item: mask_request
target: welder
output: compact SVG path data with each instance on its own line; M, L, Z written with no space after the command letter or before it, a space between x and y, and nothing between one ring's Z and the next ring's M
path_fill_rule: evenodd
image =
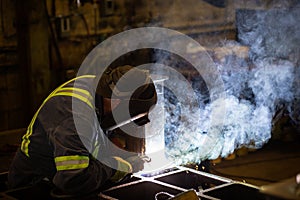
M93 75L85 75L77 77L63 84L52 92L45 100L35 114L22 140L20 147L16 154L9 170L8 181L10 189L26 186L31 186L49 180L54 189L54 194L62 194L67 197L83 196L96 192L108 182L120 182L129 174L143 169L143 160L138 154L128 157L123 157L111 154L110 150L105 149L107 141L103 139L106 133L110 134L121 126L132 123L139 127L149 122L148 114L157 102L157 94L149 72L127 65L114 68L107 68L99 80ZM121 123L114 119L113 113L122 115L124 106L128 107L130 119L121 119ZM137 80L141 82L140 86L136 88L130 86L133 80ZM92 85L98 80L96 90ZM74 112L74 105L78 108ZM107 162L103 162L105 158Z

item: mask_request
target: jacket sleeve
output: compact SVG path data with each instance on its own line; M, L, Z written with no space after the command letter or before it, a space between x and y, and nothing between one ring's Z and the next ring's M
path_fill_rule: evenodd
M45 105L43 112L47 112L47 117L44 117L44 127L48 135L49 141L53 148L53 153L56 170L53 180L54 185L65 193L72 194L89 193L98 189L109 179L115 174L115 170L103 164L99 161L93 158L89 150L91 150L94 143L94 137L96 133L95 122L93 118L93 114L94 110L88 107L84 102L78 101L78 108L74 109L69 101L72 98L64 97L50 99L54 102ZM111 163L111 166L117 165L117 161L116 163Z

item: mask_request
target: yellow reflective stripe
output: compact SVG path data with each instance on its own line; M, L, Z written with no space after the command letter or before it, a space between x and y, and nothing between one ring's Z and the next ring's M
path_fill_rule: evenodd
M94 149L92 154L94 158L97 158L100 146L99 141L98 143L98 139L96 139L96 141L94 145Z
M25 153L25 155L29 157L28 148L28 146L30 142L29 137L31 136L32 132L33 125L36 119L38 114L42 107L48 99L48 97L42 104L37 111L33 117L27 129L27 131L25 135L23 135L22 140L21 146L21 150Z
M77 77L70 80L66 82L61 85L50 94L43 102L33 117L27 129L27 131L22 138L21 149L24 154L29 157L28 148L30 142L29 138L32 134L32 129L38 114L41 109L44 105L55 93L68 84L77 79L84 78L94 78L97 76L93 75L82 75L84 76Z
M82 101L86 103L92 108L94 108L93 105L89 99L87 99L87 98L75 93L69 92L60 92L53 95L54 96L69 96L74 97L81 100Z
M88 167L89 163L89 158L88 156L84 156L74 155L72 156L63 156L57 157L53 160L55 160L56 167L58 171L65 170L78 169L82 169Z
M62 88L58 91L71 91L69 90L74 91L75 91L83 94L87 96L87 98L93 99L92 98L92 97L89 91L79 88L69 87L66 87Z
M87 156L73 155L71 156L63 156L55 157L55 162L67 161L72 160L89 160L89 157Z
M55 97L58 93L58 95L62 95L65 94L67 96L72 96L81 100L86 103L92 108L94 108L94 107L91 101L92 101L93 97L91 95L89 91L80 88L66 87L65 88L61 88L56 94L54 94ZM63 92L67 92L68 93L63 93ZM71 94L73 95L70 95Z
M84 164L73 165L59 166L56 167L57 171L68 170L79 169L83 169L87 167L88 167L88 163L84 163Z

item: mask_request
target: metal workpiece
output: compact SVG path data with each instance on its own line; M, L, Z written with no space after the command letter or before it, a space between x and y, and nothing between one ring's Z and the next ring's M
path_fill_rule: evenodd
M237 181L205 172L181 166L177 166L148 174L142 172L133 174L130 179L125 180L124 182L109 186L98 194L94 194L92 199L117 200L141 199L146 200L187 200L185 199L192 200L196 199L207 200L254 200L266 200L299 199L299 189L298 176L276 183L261 187L246 183ZM58 199L51 195L51 185L49 185L49 181L44 181L34 186L21 188L0 192L0 197L6 199L25 199Z
M181 197L192 195L191 189L199 198L204 199L215 199L213 198L207 197L203 193L204 189L215 187L219 185L227 184L232 182L232 180L207 173L180 166L170 168L148 174L141 173L133 174L133 177L138 178L138 180L113 187L100 193L99 195L101 199L148 199L157 200L169 198L172 199L179 199L181 193L186 193Z
M169 199L167 200L180 199L194 199L196 193L197 198L203 200L221 200L225 199L236 200L240 199L247 200L259 199L260 200L275 200L286 199L279 196L271 196L273 195L264 193L260 187L211 174L206 172L199 171L181 166L177 166L175 167L148 174L138 173L132 175L136 180L112 187L104 191L99 194L100 199L108 199L112 200L121 199L135 199L156 200Z

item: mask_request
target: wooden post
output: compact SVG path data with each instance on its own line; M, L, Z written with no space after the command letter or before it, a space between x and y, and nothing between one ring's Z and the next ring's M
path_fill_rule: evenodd
M23 107L25 114L26 121L29 122L35 112L43 100L50 91L50 78L49 55L49 36L47 20L45 11L46 9L44 0L29 0L25 1L19 0L16 3L16 19L18 43L18 62L22 73L23 97Z

